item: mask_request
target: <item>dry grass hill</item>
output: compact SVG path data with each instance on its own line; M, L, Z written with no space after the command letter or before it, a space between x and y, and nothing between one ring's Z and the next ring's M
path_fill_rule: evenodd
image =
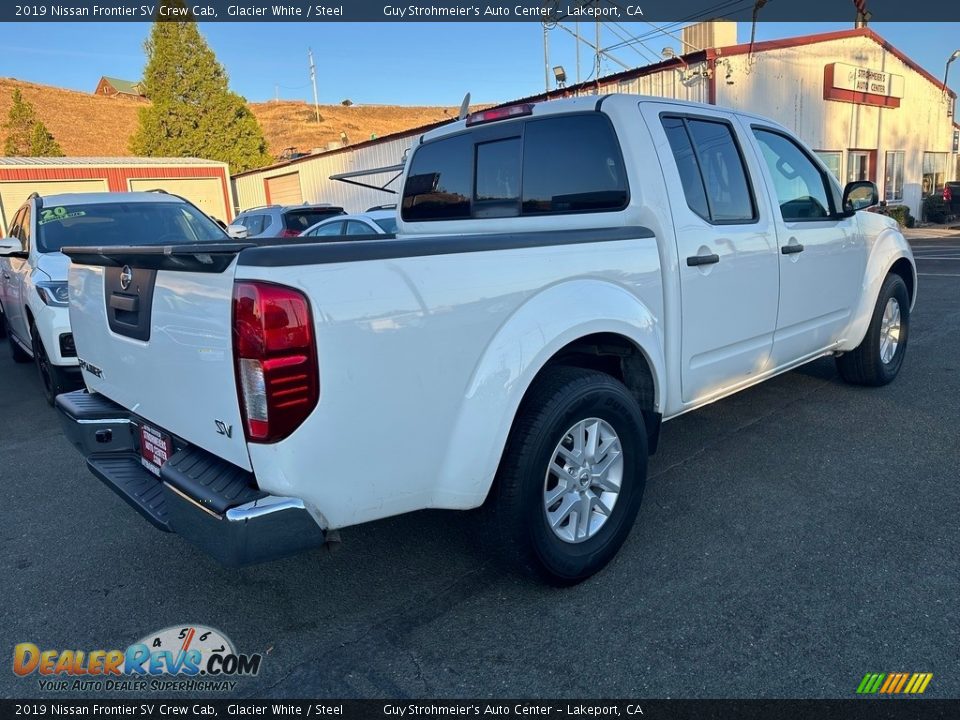
M128 143L137 126L137 110L145 103L132 99L110 98L0 77L0 126L5 120L10 108L12 91L19 87L25 99L34 105L38 116L47 126L68 156L129 156ZM340 140L341 132L346 133L349 144L367 140L374 134L378 137L456 116L459 108L377 105L321 106L321 123L316 122L313 106L302 102L282 101L278 103L252 103L251 108L263 127L271 154L278 156L285 148L295 147L302 152L324 147L330 142ZM5 140L6 132L0 127L0 144Z

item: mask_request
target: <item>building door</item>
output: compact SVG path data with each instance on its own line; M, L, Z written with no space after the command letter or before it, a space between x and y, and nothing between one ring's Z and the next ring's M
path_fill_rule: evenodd
M756 198L751 180L760 171L756 164L746 164L734 125L726 115L670 115L671 106L643 105L643 112L656 144L661 147L661 166L668 187L678 189L670 197L678 256L682 314L680 360L681 398L685 404L702 402L727 390L732 385L765 371L772 346L778 303L778 258L775 232L766 198ZM768 209L761 211L761 200Z
M778 366L821 352L841 339L860 294L866 267L865 244L856 218L838 216L836 207L839 190L833 187L831 178L794 139L776 129L753 125L758 151L764 159L772 192L776 200L776 224L779 248L780 286L779 308L771 364Z
M265 186L267 203L271 205L298 205L303 203L299 172L295 172L265 179Z
M848 150L847 175L847 182L862 181L868 181L873 179L873 169L870 162L871 154L869 151L857 150Z

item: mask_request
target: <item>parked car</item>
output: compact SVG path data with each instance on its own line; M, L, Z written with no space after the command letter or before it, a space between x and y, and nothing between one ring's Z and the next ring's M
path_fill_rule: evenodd
M307 229L301 235L307 237L321 237L369 235L376 235L395 234L397 229L397 215L395 210L385 210L375 209L362 214L337 216L325 220Z
M903 363L917 282L912 252L893 219L857 210L877 203L874 183L855 181L842 190L816 155L789 131L768 119L711 106L624 94L491 109L425 133L406 162L397 238L380 241L225 247L186 267L199 248L180 247L161 257L138 249L71 250L71 314L89 391L58 398L65 431L99 477L162 530L175 531L229 565L260 561L313 547L340 528L414 510L490 507L489 547L556 584L576 583L602 568L625 542L641 503L649 454L655 451L663 422L821 357L834 356L847 382L879 386L894 380ZM125 266L140 282L137 328L150 328L148 338L111 328L100 277L113 278Z
M345 214L342 207L325 204L289 206L271 205L249 209L240 213L234 220L232 226L240 225L247 229L247 238L296 237L312 226L327 218Z
M143 246L222 242L230 240L211 218L183 198L165 193L147 192L64 194L44 197L34 194L13 215L8 237L0 241L0 311L13 358L17 362L35 362L39 371L47 401L52 404L56 395L83 385L70 324L67 278L69 259L59 252L65 244L76 246L136 245ZM126 328L137 309L139 287L119 278L119 285L113 286L108 303L112 321Z

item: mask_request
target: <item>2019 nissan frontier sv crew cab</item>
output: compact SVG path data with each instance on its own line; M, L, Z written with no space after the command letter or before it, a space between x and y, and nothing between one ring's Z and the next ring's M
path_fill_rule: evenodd
M228 564L262 561L317 545L334 529L423 508L468 509L489 503L498 545L521 566L561 585L582 580L606 565L629 533L642 498L648 455L656 446L660 423L819 357L835 354L843 379L880 386L896 377L904 358L917 281L912 254L894 220L856 210L876 202L876 187L859 181L842 191L825 167L788 130L760 117L711 107L624 94L492 109L429 132L417 141L406 163L397 239L331 243L69 249L71 321L88 391L58 397L66 432L86 457L91 471L157 526L180 534Z

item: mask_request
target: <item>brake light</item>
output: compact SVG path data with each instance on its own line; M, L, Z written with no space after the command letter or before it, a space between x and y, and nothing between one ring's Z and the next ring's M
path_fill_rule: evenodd
M952 192L949 186L944 186L943 193L943 200L947 203L952 203Z
M298 231L285 228L280 234L280 237L285 238L295 237L299 237L300 233Z
M475 125L486 123L517 117L531 115L533 111L534 105L529 103L476 112L468 115L466 119L466 126L469 127Z
M290 435L308 416L316 406L319 396L319 375L317 353L310 309L306 296L298 290L270 283L248 281L235 283L233 297L233 344L237 387L247 441L265 443L276 442Z

